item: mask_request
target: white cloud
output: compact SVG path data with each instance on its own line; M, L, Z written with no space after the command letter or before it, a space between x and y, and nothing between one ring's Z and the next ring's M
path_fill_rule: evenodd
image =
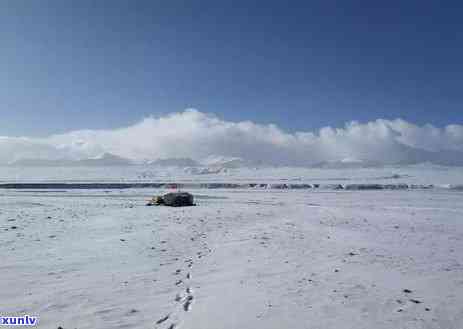
M149 117L132 126L113 130L85 130L50 136L46 138L34 138L0 137L0 163L7 163L23 158L56 159L60 158L75 159L94 157L106 152L135 160L177 157L190 157L199 161L211 155L235 157L272 164L297 165L305 165L325 161L340 161L347 158L388 163L411 163L427 161L449 164L463 164L463 126L455 124L440 128L430 125L418 126L400 119L391 121L381 119L367 123L349 122L342 128L325 127L316 132L304 132L288 133L274 125L262 125L248 121L242 122L231 122L222 120L213 115L193 110L187 110L180 113L175 113L159 118Z

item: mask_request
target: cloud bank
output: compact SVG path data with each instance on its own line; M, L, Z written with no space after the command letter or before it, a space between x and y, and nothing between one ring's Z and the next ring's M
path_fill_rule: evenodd
M430 125L419 126L400 119L394 120L378 120L366 123L351 122L340 128L325 127L316 132L286 132L275 125L264 125L248 121L232 122L222 120L213 115L200 112L196 110L187 110L158 118L149 117L132 126L111 130L82 130L41 138L15 137L0 137L0 164L6 164L22 159L81 159L97 157L104 153L110 153L136 161L151 159L179 157L188 157L199 161L211 155L243 158L249 161L275 165L307 166L326 161L359 160L384 164L409 164L421 162L429 162L448 165L463 165L463 125L454 124L441 128Z

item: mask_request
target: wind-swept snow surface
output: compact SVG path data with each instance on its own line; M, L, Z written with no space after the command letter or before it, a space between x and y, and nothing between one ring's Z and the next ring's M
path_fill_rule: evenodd
M186 208L144 207L145 200L161 190L128 190L120 191L0 191L0 250L2 257L0 276L0 308L3 315L38 315L40 328L191 328L195 329L316 328L433 328L460 329L463 319L463 193L439 190L379 191L219 190L192 190L199 206Z
M463 184L463 167L454 167L438 166L430 164L422 164L420 165L375 167L371 168L338 168L334 169L320 168L271 167L259 168L189 167L182 168L176 167L154 167L150 165L124 166L106 166L48 167L44 166L38 167L0 167L0 183L77 183L205 183L209 182L220 183L265 183L308 184L354 184L358 183L379 184L416 184L427 185L432 184L436 186L454 184Z

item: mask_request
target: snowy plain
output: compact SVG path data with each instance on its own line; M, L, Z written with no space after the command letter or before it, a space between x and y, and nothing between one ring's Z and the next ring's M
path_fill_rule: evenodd
M250 182L258 183L295 182L314 184L399 183L436 186L431 189L384 190L280 189L238 188L190 189L198 206L185 208L146 207L145 203L152 195L165 193L166 189L124 189L68 190L0 189L0 253L0 309L3 315L38 315L40 328L170 328L226 329L271 328L427 328L458 329L463 327L463 192L445 187L463 185L463 168L419 166L353 169L303 169L292 168L240 169L206 175L194 175L179 169L138 167L104 168L1 168L0 183L23 182Z
M0 183L69 182L86 182L90 183L113 182L162 182L166 183L181 182L220 182L225 183L248 182L261 183L284 182L316 183L323 184L374 183L385 184L396 183L419 184L425 185L432 184L439 186L451 184L463 184L463 167L451 167L428 164L417 164L419 165L394 166L363 168L343 168L335 169L292 167L232 168L209 167L202 168L176 167L154 167L146 165L95 167L40 167L0 166Z

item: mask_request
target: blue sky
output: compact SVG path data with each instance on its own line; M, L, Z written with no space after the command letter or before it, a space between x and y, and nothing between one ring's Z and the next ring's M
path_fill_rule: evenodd
M401 118L417 124L431 123L438 126L461 122L463 99L463 8L458 2L394 1L300 1L206 1L4 1L0 3L0 38L1 42L0 73L0 135L17 135L40 136L77 129L107 129L132 124L149 115L159 116L192 107L230 121L250 120L261 123L275 123L289 131L317 129L324 126L343 126L345 122L353 120L364 122L382 118L388 119Z

